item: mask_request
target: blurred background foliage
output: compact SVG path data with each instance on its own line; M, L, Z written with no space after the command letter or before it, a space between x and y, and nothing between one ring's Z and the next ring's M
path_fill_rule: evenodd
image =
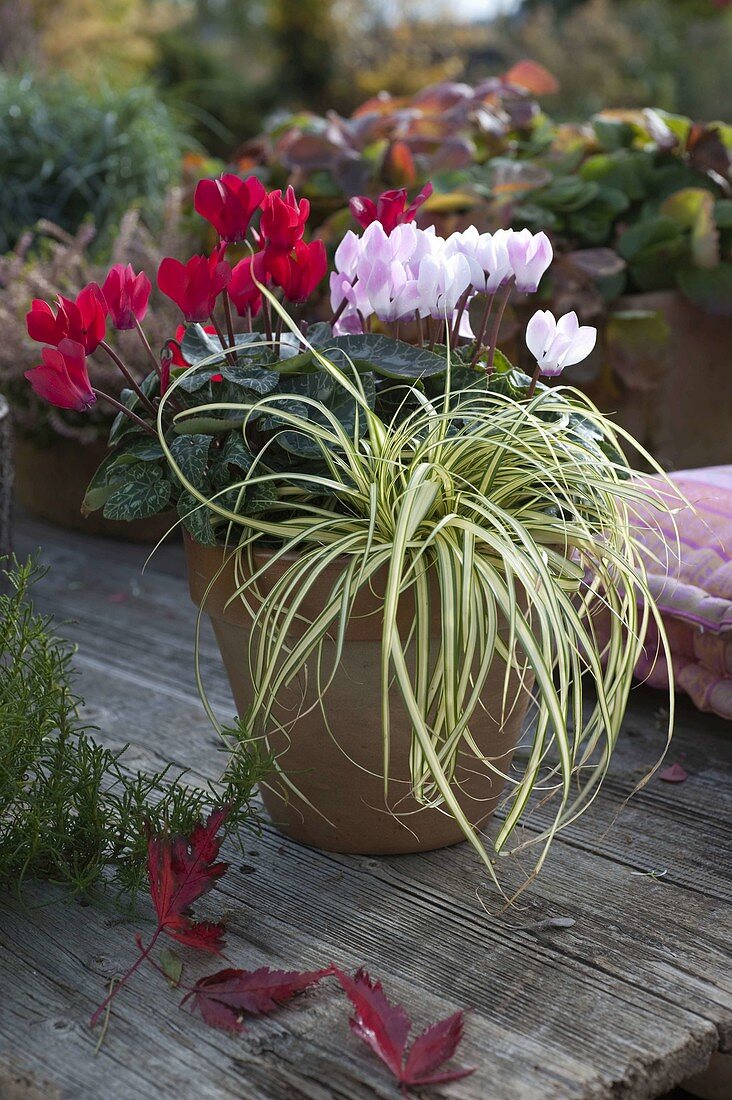
M21 382L33 350L23 346L22 319L30 291L51 297L54 276L66 274L69 289L114 259L148 259L175 236L180 253L204 247L189 211L193 184L229 165L241 173L258 171L271 187L292 181L313 203L313 221L331 249L349 224L346 196L433 180L437 193L422 213L446 233L472 220L482 228L514 223L548 230L560 258L545 289L546 303L608 326L604 350L591 370L618 375L606 349L620 348L627 383L629 347L638 345L651 368L669 331L657 307L627 309L623 294L680 294L709 313L728 313L732 299L732 132L728 123L732 111L732 0L0 0L0 312L4 330L21 333L0 355L0 385L9 392ZM64 417L52 430L66 435L80 427ZM634 356L632 385L641 376ZM28 430L38 415L27 408ZM160 311L162 330L173 321Z
M35 73L38 78L66 75L93 92L128 89L148 82L159 88L165 102L185 118L190 135L209 151L225 158L238 143L260 131L262 119L278 109L303 108L349 114L360 102L384 89L395 95L411 94L424 85L447 79L476 82L510 67L517 59L528 56L548 67L561 85L549 108L556 118L578 118L608 107L652 106L709 120L732 101L732 6L728 0L255 0L0 0L0 65L6 73Z

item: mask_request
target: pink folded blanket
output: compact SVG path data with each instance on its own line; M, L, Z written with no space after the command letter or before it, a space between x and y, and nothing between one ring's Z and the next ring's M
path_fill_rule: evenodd
M670 479L688 501L689 507L676 501L673 519L652 509L638 514L635 531L648 552L646 563L651 591L658 604L669 639L676 686L688 694L698 708L732 720L732 465L677 472ZM657 687L668 687L668 670L664 658L658 655L658 633L654 626L646 636L645 655L635 668L637 677ZM660 479L650 478L649 482L668 500L672 495Z

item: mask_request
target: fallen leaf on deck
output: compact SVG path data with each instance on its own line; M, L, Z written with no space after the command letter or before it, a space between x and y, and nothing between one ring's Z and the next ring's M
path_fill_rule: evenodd
M662 781L670 783L683 783L688 777L688 773L679 763L675 763L662 770L659 774L658 778Z
M362 967L352 978L333 965L332 970L355 1009L354 1015L349 1022L354 1033L365 1042L388 1067L403 1088L444 1084L465 1077L474 1072L474 1068L457 1067L453 1070L439 1071L443 1064L452 1058L462 1038L464 1023L464 1014L461 1010L436 1023L418 1035L407 1052L407 1039L412 1026L412 1021L404 1008L388 1000L379 981L373 980Z
M244 1031L243 1018L247 1015L255 1016L268 1014L331 973L330 968L308 972L271 970L266 966L253 971L229 968L200 979L181 1002L181 1006L191 999L193 1010L198 1009L205 1022L211 1026L230 1031Z

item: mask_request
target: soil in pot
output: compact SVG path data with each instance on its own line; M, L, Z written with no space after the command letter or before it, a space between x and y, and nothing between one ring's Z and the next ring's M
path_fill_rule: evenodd
M393 854L428 850L461 842L465 836L447 810L421 807L409 792L409 755L412 731L396 687L391 693L392 719L388 795L384 790L380 705L380 623L377 597L368 591L361 596L347 631L342 659L320 707L314 671L278 702L278 720L286 723L299 714L288 736L276 732L270 740L280 768L303 797L291 792L275 772L261 794L271 819L285 834L304 844L335 851L365 854ZM253 695L248 672L250 621L239 599L225 606L234 589L233 565L227 565L208 594L206 589L222 565L223 551L201 547L186 538L190 590L193 600L210 616L239 713L246 713ZM471 730L481 750L502 773L508 770L522 728L530 698L531 680L510 672L505 714L503 708L505 664L496 658ZM457 766L455 789L467 817L476 827L486 824L504 788L505 779L480 767L472 754L463 753ZM305 614L314 614L334 581L326 572ZM285 567L280 561L269 573L281 572Z

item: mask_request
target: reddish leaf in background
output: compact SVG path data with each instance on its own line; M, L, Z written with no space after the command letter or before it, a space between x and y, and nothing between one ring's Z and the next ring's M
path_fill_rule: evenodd
M307 972L271 970L266 966L253 971L229 968L200 979L189 993L183 998L181 1005L192 1000L192 1011L199 1010L204 1021L213 1027L240 1032L244 1030L243 1017L247 1015L256 1016L270 1013L332 972L330 968Z
M502 78L505 83L517 85L538 96L556 94L559 90L559 83L556 79L545 67L527 58L516 63Z
M332 970L355 1009L355 1013L349 1022L352 1029L390 1069L403 1088L442 1084L457 1080L473 1073L475 1068L460 1068L439 1072L442 1065L453 1057L462 1037L464 1024L464 1013L460 1011L438 1022L418 1035L407 1053L406 1046L412 1022L404 1007L389 1002L379 981L373 980L362 967L352 978L333 965Z
M207 822L198 824L188 838L179 835L172 837L150 836L148 843L148 871L151 897L159 920L158 930L187 945L218 953L223 943L224 925L207 922L196 922L191 919L190 906L210 889L226 870L229 864L217 861L222 839L216 835L227 817L228 808L221 808L211 814Z
M688 773L680 764L675 763L660 771L658 778L662 781L672 783L683 783L688 777Z

